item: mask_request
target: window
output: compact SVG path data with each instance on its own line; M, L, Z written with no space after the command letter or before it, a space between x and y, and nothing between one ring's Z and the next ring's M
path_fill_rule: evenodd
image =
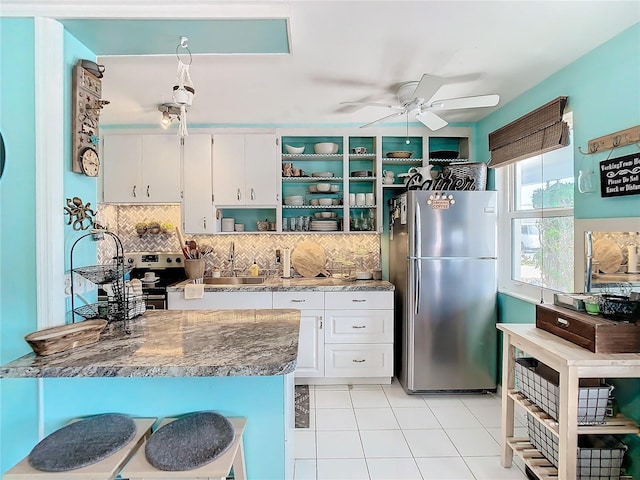
M572 132L570 132L570 141L568 146L507 165L496 169L498 189L502 192L500 214L500 232L510 232L500 235L499 274L500 290L528 300L538 301L545 295L549 301L553 291L574 292L574 235L573 218L574 170Z

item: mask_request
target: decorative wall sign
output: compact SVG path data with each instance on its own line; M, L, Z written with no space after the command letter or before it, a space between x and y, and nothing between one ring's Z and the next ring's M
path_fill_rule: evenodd
M409 178L406 184L407 190L476 190L475 180L469 177L463 178L456 177L450 172L441 175L435 180L430 177L423 181L423 177L420 173L416 173Z
M605 197L635 195L640 195L640 153L636 153L621 157L600 162L601 197Z
M82 155L88 149L98 150L99 134L99 117L101 108L109 102L101 100L101 80L82 66L83 59L74 66L73 73L72 98L72 171L87 174L82 165Z

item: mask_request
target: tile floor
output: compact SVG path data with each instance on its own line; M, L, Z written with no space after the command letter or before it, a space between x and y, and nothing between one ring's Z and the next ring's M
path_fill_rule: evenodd
M500 464L500 398L496 395L407 395L395 380L391 385L360 385L310 386L310 428L295 430L295 480L380 480L509 479L526 480L522 464L515 458L513 468L505 469ZM522 412L517 412L515 436L526 436Z

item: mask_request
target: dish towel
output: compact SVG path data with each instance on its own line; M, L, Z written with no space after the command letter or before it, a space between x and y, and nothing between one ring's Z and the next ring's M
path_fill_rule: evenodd
M204 297L204 290L205 284L187 284L184 288L184 299L200 299Z

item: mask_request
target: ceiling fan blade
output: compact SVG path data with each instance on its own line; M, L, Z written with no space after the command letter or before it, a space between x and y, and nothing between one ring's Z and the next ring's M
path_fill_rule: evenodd
M492 95L473 96L439 100L432 102L427 108L431 110L445 110L470 108L491 107L495 106L499 103L500 97L496 94L490 94Z
M427 110L416 114L415 118L422 123L428 128L433 131L440 129L446 126L449 123L434 113Z
M444 83L442 78L434 75L424 74L421 79L416 88L412 96L414 98L421 98L428 102L433 97Z
M372 106L389 108L391 109L404 110L404 108L400 106L396 106L388 104L371 102L340 102L340 104L345 105L353 105Z
M363 125L359 128L364 128L369 126L380 122L392 117L398 116L404 114L404 110L399 112L395 112L391 114L373 121Z

